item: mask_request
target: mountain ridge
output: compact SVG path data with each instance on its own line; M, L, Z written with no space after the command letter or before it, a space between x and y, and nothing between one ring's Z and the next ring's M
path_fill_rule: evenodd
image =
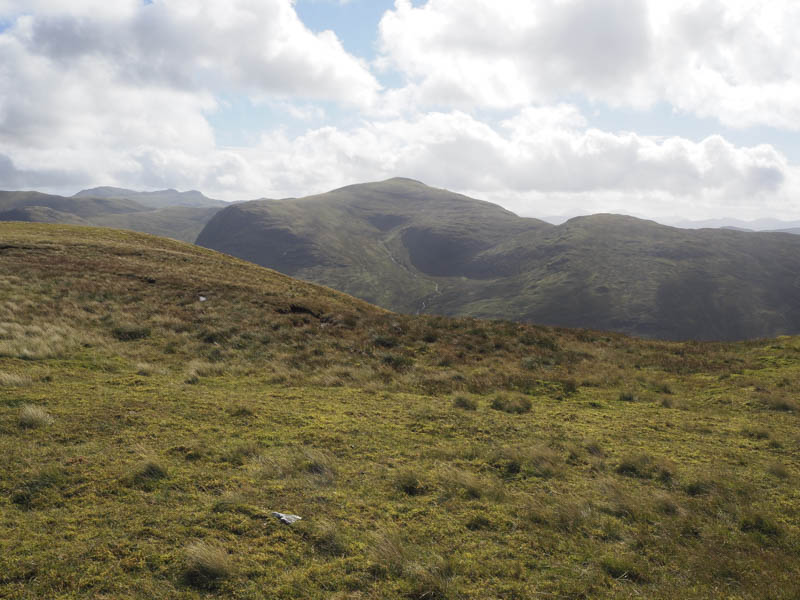
M90 225L133 230L193 242L208 220L219 210L228 204L207 198L199 192L176 192L169 190L158 192L133 192L119 188L97 188L93 190L85 190L69 197L30 191L0 191L0 221L42 222Z
M739 339L800 332L800 310L791 299L796 296L794 265L800 263L800 240L771 233L749 233L714 229L688 230L623 215L603 214L576 217L556 226L537 219L520 217L494 204L426 186L414 180L395 178L386 181L348 186L323 194L293 200L249 202L221 210L203 229L196 243L305 279L334 287L393 310L510 319L560 326L597 328L666 339Z

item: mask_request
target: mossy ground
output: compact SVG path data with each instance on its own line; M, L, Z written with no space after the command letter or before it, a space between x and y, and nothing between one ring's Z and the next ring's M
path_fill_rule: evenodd
M133 234L66 227L0 225L0 589L0 597L17 598L480 598L795 598L800 597L800 407L800 338L721 345L648 342L596 332L544 329L507 323L406 317L381 311L353 299L190 246ZM49 417L35 427L20 426L20 412L27 406L41 407ZM517 395L531 400L530 411L506 412L496 396L510 402ZM304 520L285 527L270 512L298 513Z

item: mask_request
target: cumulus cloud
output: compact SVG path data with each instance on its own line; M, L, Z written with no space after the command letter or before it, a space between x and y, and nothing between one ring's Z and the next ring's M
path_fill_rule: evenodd
M48 0L0 0L0 16L9 26L0 32L0 152L7 160L0 171L0 187L30 186L60 192L68 182L85 181L87 185L111 181L127 181L139 186L200 186L210 177L224 181L239 180L239 162L218 149L208 116L220 107L220 94L240 94L255 102L285 104L295 115L325 114L312 102L327 101L360 108L374 101L379 85L363 61L347 53L331 31L314 34L303 25L289 0L158 0L146 5L139 0L78 0L67 2ZM234 170L224 176L216 170L227 166Z
M401 101L431 105L456 105L466 109L481 106L506 109L534 103L546 103L574 93L613 106L647 107L664 100L682 111L719 119L725 124L738 127L760 124L800 130L800 50L794 39L800 23L800 5L790 0L670 0L505 0L430 0L417 7L408 0L396 0L395 9L387 13L380 24L381 67L397 69L409 79Z
M228 197L245 189L247 197L286 197L324 191L355 182L404 175L501 203L521 213L539 215L585 210L610 210L669 215L696 207L685 214L719 211L723 206L728 213L741 215L771 202L776 212L786 212L788 192L795 188L794 171L772 146L737 147L717 135L698 142L676 137L656 139L630 133L614 134L586 127L585 119L574 106L560 105L554 107L526 108L496 128L463 112L429 113L412 118L366 122L355 128L322 127L293 138L281 132L265 133L257 147L223 150L200 156L186 152L155 150L136 156L139 177L155 187L193 182L212 194Z
M474 0L430 0L418 6L399 0L381 21L381 67L399 69L408 80L394 90L382 91L369 66L346 52L332 32L312 33L300 21L290 0L158 0L146 5L139 0L100 1L0 0L0 18L10 26L0 32L0 188L30 187L60 193L101 184L137 188L194 188L224 199L299 196L357 182L403 175L501 203L518 212L534 215L612 210L650 214L739 215L768 210L775 214L800 213L797 170L772 145L738 147L719 135L693 140L595 129L577 106L562 101L568 95L639 107L664 98L679 108L745 123L790 121L800 105L791 88L800 62L789 40L763 32L788 31L793 9L778 0L774 4L685 0L658 4L645 0L508 0L502 3ZM250 147L220 147L209 117L229 100L266 107L310 128L303 133L279 125L249 132ZM744 39L747 50L734 47Z
M289 0L211 0L200 3L187 0L159 0L147 6L139 2L47 2L41 0L31 3L6 1L0 5L0 15L13 19L11 26L0 34L0 149L22 163L40 159L43 150L59 154L58 161L66 166L84 160L94 147L124 147L136 152L140 147L212 149L215 136L205 117L217 107L216 92L237 90L255 99L291 97L328 100L357 105L371 102L379 85L360 60L346 53L332 32L314 34L302 25Z

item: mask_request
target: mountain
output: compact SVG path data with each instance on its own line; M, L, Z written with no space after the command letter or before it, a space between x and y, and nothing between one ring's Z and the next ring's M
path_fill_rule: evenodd
M732 343L647 341L599 331L555 329L502 321L395 314L340 293L189 244L128 231L33 223L0 223L0 580L1 598L234 598L329 599L635 598L709 600L736 598L789 600L800 595L797 434L799 337ZM303 517L290 526L276 519L275 512Z
M71 198L30 191L0 191L0 212L6 212L17 209L36 208L47 208L58 212L72 215L83 219L101 215L108 215L139 212L147 210L144 205L128 199L82 198Z
M386 307L405 312L414 312L437 293L439 276L468 276L474 273L476 256L512 235L552 226L538 219L523 219L496 205L428 187L416 181L397 178L386 182L350 186L325 194L300 199L266 200L242 203L224 210L213 218L198 237L197 243L307 280L320 282Z
M557 226L535 219L521 218L501 207L402 178L384 182L350 186L325 194L300 199L256 201L225 208L212 218L198 237L197 243L309 281L328 285L393 310L507 319L551 325L605 329L661 339L742 339L800 332L800 282L796 273L800 258L800 239L785 235L724 230L684 230L617 214L575 218Z
M79 198L99 198L125 200L132 200L148 208L157 209L177 207L222 207L228 204L223 201L209 198L197 190L182 192L173 189L145 192L113 187L97 187L78 192L72 197Z
M161 192L133 192L116 188L97 188L93 190L86 190L70 197L30 192L0 191L0 221L13 221L92 225L133 230L193 242L208 221L225 203L207 198L198 192L177 192L173 190L165 190Z
M690 229L713 228L729 228L747 231L778 231L790 228L795 228L800 227L800 221L785 221L773 218L764 218L747 221L739 219L727 218L710 219L693 221L684 219L675 218L664 220L665 224L676 227Z

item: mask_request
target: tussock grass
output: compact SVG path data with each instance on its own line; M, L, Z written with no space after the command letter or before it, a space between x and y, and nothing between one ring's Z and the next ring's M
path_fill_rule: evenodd
M759 440L769 440L771 436L770 431L765 428L761 427L746 427L741 430L743 435L752 439Z
M40 325L22 325L18 323L0 323L0 358L5 357L27 360L41 360L60 357L73 350L85 344L93 344L94 338L69 326L55 323Z
M144 362L138 362L135 367L136 373L141 376L147 377L159 374L163 374L164 370L150 363Z
M800 404L792 398L787 397L780 395L782 396L774 396L767 399L767 406L771 409L777 411L796 413L800 412Z
M130 468L124 476L122 480L126 485L148 491L153 491L157 482L168 477L167 469L159 462L153 458L146 458Z
M343 531L341 526L330 520L324 519L317 519L313 520L304 520L297 523L296 527L307 541L312 545L316 552L326 556L332 556L339 557L347 555L349 551L348 549L350 544Z
M52 488L56 488L64 485L67 480L67 476L63 468L50 465L34 473L26 474L12 492L10 497L11 502L18 507L27 510L37 508L42 496L46 494Z
M459 497L470 500L485 498L500 500L506 497L502 482L492 477L479 475L470 471L451 466L441 466L438 471L439 485L446 497Z
M151 329L148 327L132 323L121 323L114 326L111 330L113 337L120 341L128 342L131 341L140 340L149 337L151 333Z
M16 373L4 372L0 371L0 386L5 387L23 387L33 385L33 378L28 375Z
M669 461L662 459L658 459L646 454L638 454L625 457L621 460L615 469L616 473L626 476L647 479L657 479L664 483L668 483L674 480L676 476L676 468L674 464Z
M393 486L401 492L410 496L415 496L423 494L426 490L426 486L423 478L419 472L412 468L404 468L395 475L393 482Z
M247 498L244 494L237 492L232 493L227 493L218 499L212 506L212 512L221 513L229 512L233 513L252 514L253 512L248 502Z
M520 394L505 394L496 394L493 398L490 406L494 409L513 414L522 414L530 411L532 407L532 401L527 397Z
M601 567L608 575L617 580L622 581L629 581L635 583L645 583L649 581L649 577L646 569L640 560L636 557L631 555L627 556L610 555L603 558L600 562Z
M478 404L477 400L471 397L462 394L458 394L453 399L453 406L460 409L471 411L477 410Z
M555 529L565 533L573 533L578 532L592 517L593 513L590 503L568 499L562 499L552 510L547 522L551 524Z
M187 364L185 379L185 383L197 383L201 377L213 377L222 375L226 372L227 366L223 363L212 363L196 359Z
M253 463L260 476L271 479L298 477L304 477L311 478L317 485L332 485L335 481L337 474L336 459L329 453L323 450L306 448L276 448L255 457Z
M784 464L780 463L772 463L768 468L768 473L779 479L789 479L791 475L789 470Z
M214 544L203 541L196 541L188 545L185 550L186 566L184 572L184 578L187 584L202 589L216 589L221 581L233 576L234 568L232 560L224 549Z
M39 406L27 404L20 409L18 417L18 425L22 428L29 429L45 427L53 423L53 419L45 409Z
M741 530L745 532L751 532L770 537L779 537L782 533L782 529L772 516L757 512L751 512L742 518L740 525Z
M556 451L544 445L540 445L532 447L505 447L494 450L489 458L489 462L503 474L507 476L532 476L544 478L556 477L564 471L564 461L562 456Z
M398 532L390 530L385 530L373 533L370 548L371 567L374 573L381 575L389 575L402 576L415 556L413 548L404 540Z
M261 449L258 443L252 442L239 442L233 444L223 452L221 457L222 461L230 463L237 466L242 466L250 459L258 454Z
M408 593L408 597L417 600L445 600L455 597L455 587L453 582L456 572L456 565L451 557L446 559L436 554L424 557L423 561L413 563L408 570L407 576L411 583L411 588Z

